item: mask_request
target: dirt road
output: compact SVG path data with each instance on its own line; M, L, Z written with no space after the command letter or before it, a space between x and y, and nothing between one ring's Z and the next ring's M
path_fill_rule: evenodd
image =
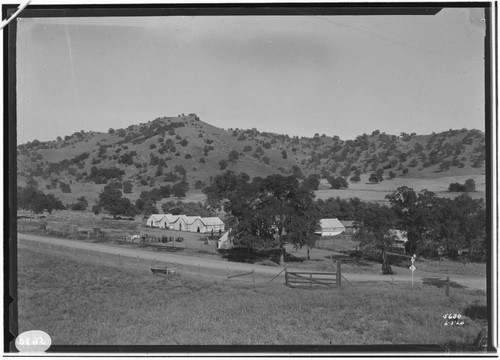
M266 275L271 278L280 272L281 268L268 266L231 262L223 260L207 259L205 258L166 253L153 252L141 249L124 248L102 244L91 243L80 241L39 236L28 234L18 234L18 238L21 242L26 241L37 242L76 249L80 249L128 257L138 258L195 267L199 266L205 269L212 269L223 270L228 269L232 271L246 272L250 269L254 269L256 274ZM411 282L411 271L402 271L393 277L385 275L375 274L343 273L344 279L350 282L370 282L374 281L385 282L407 282ZM450 275L451 287L462 287L473 289L486 290L486 278L455 275ZM428 273L415 271L413 281L443 287L446 280L446 275L434 273ZM289 271L294 271L293 266L288 266Z

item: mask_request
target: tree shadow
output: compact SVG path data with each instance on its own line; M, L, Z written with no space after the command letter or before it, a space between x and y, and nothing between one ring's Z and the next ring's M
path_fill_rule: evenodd
M269 260L277 264L280 264L281 249L263 249L259 250L255 249L237 248L224 250L219 248L218 253L222 255L223 258L229 261L235 262L248 263L254 263ZM285 262L293 263L296 262L303 262L305 259L305 257L298 257L286 252L285 255Z
M479 305L475 304L477 305L472 305L467 307L464 311L464 315L465 315L472 319L482 319L487 320L489 319L488 312L488 307L485 305Z
M424 285L430 285L435 286L439 288L444 288L446 285L447 281L442 279L436 278L432 278L428 277L430 278L423 278L422 281ZM465 289L466 287L456 282L450 280L449 283L449 287L456 288Z

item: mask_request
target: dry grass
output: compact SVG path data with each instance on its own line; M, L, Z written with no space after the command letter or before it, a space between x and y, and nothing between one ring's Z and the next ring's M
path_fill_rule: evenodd
M393 289L390 284L358 284L337 289L291 289L274 281L270 286L260 281L256 286L232 281L217 281L192 277L186 272L170 277L154 276L144 271L144 267L123 267L99 265L81 256L78 260L59 254L50 254L44 249L19 248L19 320L20 332L34 328L43 330L52 336L53 344L147 344L152 345L185 344L381 344L444 344L450 341L470 343L485 324L484 320L473 320L464 316L465 309L471 305L485 304L485 293L453 288L451 297L444 297L442 289L425 285L414 287L399 285ZM450 312L463 314L465 321L465 326L444 326L443 315Z
M392 180L385 180L378 184L371 184L368 182L369 174L362 174L360 183L350 183L348 189L341 190L325 189L316 191L316 199L327 199L333 197L338 197L343 199L347 199L356 197L364 201L368 201L387 202L384 197L394 191L399 187L408 186L418 192L424 189L435 192L437 196L445 198L453 198L461 194L448 192L449 184L455 182L464 183L468 179L474 179L476 183L477 192L468 194L474 198L485 198L486 179L484 175L464 175L450 176L435 178L423 178L397 177ZM322 180L322 185L327 185L326 180Z

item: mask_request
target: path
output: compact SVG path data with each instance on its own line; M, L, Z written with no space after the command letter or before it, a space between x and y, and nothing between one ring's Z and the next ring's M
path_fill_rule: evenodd
M264 275L275 276L282 268L233 262L190 256L166 253L153 252L141 249L121 248L104 244L90 243L81 241L39 236L35 235L18 233L18 240L24 240L38 242L79 249L129 257L139 258L196 267L199 266L206 269L214 269L223 270L228 269L232 271L246 272L251 268L255 269L255 273ZM472 289L486 290L486 278L455 275L450 275L450 279L455 286L461 286ZM343 272L343 276L350 282L363 282L368 281L391 282L391 277L386 275L374 274L347 273ZM446 279L447 275L435 273L415 272L414 277L414 281L427 283L441 286ZM394 282L411 282L411 272L409 271L393 276ZM293 266L288 266L289 270L301 271L298 269L293 269Z

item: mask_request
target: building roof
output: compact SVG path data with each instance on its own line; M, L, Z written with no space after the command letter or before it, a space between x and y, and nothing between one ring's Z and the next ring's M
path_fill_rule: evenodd
M201 222L206 226L223 225L224 225L223 221L218 217L202 217L204 218L200 218Z
M357 222L352 220L339 220L344 226L345 227L357 227Z
M323 230L333 228L338 228L345 229L344 225L336 218L332 218L330 219L321 219L320 221L320 225L322 229Z

